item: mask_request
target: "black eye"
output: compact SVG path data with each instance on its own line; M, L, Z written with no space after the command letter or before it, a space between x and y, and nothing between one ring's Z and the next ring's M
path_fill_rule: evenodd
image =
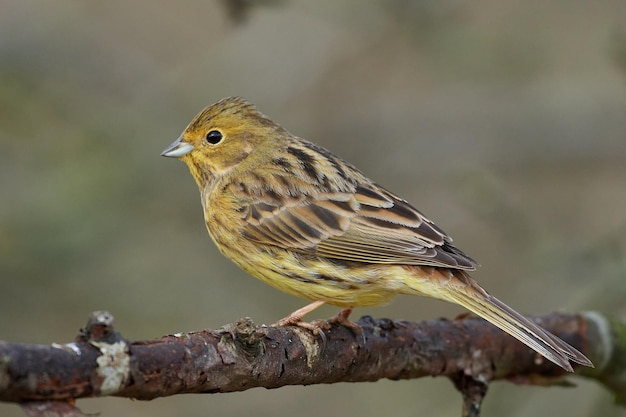
M211 130L213 131L208 132L206 136L206 140L209 144L213 144L214 145L219 143L222 139L223 138L222 133L216 130Z

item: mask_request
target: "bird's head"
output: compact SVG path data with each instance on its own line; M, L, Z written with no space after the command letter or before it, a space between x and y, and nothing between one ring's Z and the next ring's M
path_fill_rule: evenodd
M284 135L284 129L256 110L253 104L240 97L230 97L221 100L206 108L197 115L178 138L161 153L162 156L180 158L188 167L201 189L209 182L213 182L237 169L244 169L263 162L265 158L271 159L273 150Z

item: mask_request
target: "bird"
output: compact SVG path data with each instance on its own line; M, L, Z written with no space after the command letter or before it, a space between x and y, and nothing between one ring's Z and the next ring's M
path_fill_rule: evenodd
M226 97L203 109L161 155L179 159L187 165L199 188L206 227L220 252L249 274L278 289L312 302L275 323L280 326L296 325L318 331L319 323L303 321L304 316L325 303L343 308L332 320L353 327L359 327L348 318L354 307L384 305L398 294L419 295L458 304L503 330L566 371L573 372L571 362L593 367L592 362L579 351L488 293L469 275L479 264L455 246L450 236L407 201L371 180L356 167L323 147L294 135L262 113L250 102L240 97Z

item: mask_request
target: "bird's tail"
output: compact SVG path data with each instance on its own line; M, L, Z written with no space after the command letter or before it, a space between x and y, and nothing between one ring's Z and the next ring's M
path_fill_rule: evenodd
M439 290L438 298L459 304L506 332L531 348L549 360L568 371L573 372L570 361L586 366L593 367L592 363L589 359L576 349L556 336L545 330L485 291L465 272L460 270L439 271L444 274L451 273L452 277L445 277L449 279L444 291Z

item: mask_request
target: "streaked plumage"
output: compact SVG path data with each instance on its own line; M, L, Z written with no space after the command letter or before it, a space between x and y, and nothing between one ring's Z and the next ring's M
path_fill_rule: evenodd
M570 360L588 366L592 363L575 349L519 314L484 291L466 272L476 269L477 263L453 245L450 237L409 203L371 181L356 168L318 145L294 136L255 109L253 105L243 99L235 97L221 100L199 113L181 135L162 155L179 158L187 164L199 187L208 231L221 252L250 274L283 291L318 302L281 321L286 324L298 322L303 314L324 302L346 308L345 318L352 307L383 304L399 293L426 296L460 304L512 335L564 369L571 371Z

